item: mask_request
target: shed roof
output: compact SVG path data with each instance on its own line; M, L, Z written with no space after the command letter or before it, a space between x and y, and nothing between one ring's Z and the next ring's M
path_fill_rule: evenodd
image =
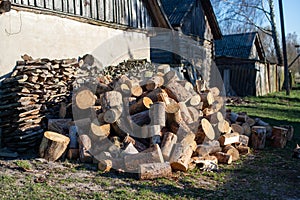
M260 59L263 59L264 55L261 43L257 32L250 32L248 33L237 34L225 35L223 36L222 40L216 40L215 43L215 53L217 57L225 56L226 57L232 57L248 59L250 58L253 45L256 45L258 53L260 57Z
M184 19L190 11L192 11L193 6L198 2L196 1L200 1L203 8L203 9L211 28L215 39L221 39L222 37L221 31L220 29L212 6L210 0L161 0L162 5L165 12L172 26L181 26L183 22Z

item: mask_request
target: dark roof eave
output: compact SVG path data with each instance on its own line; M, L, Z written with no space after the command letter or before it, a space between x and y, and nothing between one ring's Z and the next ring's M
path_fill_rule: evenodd
M163 9L162 10L162 5L160 1L161 0L144 0L147 6L152 19L154 19L154 26L163 28L172 29L172 26L169 21Z

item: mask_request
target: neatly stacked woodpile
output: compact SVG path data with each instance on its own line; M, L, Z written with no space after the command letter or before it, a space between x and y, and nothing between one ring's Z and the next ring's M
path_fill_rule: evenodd
M24 152L27 150L38 146L47 127L45 118L64 118L68 114L67 107L71 100L72 83L75 79L74 75L79 65L76 59L53 60L45 59L38 59L34 60L30 57L26 55L23 57L24 61L18 61L17 64L9 78L7 78L1 82L0 91L0 114L1 118L0 127L2 130L2 145L15 151Z

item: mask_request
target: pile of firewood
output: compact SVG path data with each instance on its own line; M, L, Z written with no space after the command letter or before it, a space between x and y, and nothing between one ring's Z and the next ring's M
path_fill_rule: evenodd
M4 79L1 83L0 88L0 113L1 119L0 126L2 134L2 145L18 152L24 152L39 145L44 132L47 128L46 124L48 119L61 117L62 118L71 113L67 113L67 106L71 101L72 84L74 80L74 75L79 65L76 59L53 60L45 59L37 59L35 60L27 55L23 56L24 61L18 61L16 66L12 72L9 78Z
M88 86L80 87L73 95L73 105L74 125L70 134L70 146L67 154L68 158L78 158L83 162L97 162L100 170L108 171L112 168L132 172L138 172L141 179L161 177L170 175L173 170L186 171L198 166L205 170L216 170L219 163L229 164L239 159L239 155L244 155L250 152L249 143L255 149L262 149L265 145L266 138L270 139L272 146L284 148L287 139L291 139L293 131L291 127L272 127L259 119L252 119L245 113L234 113L229 110L224 111L224 100L218 88L207 88L205 81L198 80L194 87L190 82L178 79L176 72L171 70L168 65L160 65L151 76L140 79L123 75L116 79L98 78L95 94ZM74 131L78 133L78 144L75 136Z

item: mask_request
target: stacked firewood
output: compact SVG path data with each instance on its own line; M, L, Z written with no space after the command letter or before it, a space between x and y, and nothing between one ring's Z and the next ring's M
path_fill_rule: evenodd
M16 66L9 77L3 80L0 87L0 110L1 120L0 124L2 133L2 145L15 151L22 152L38 146L41 140L43 133L46 129L47 118L63 118L71 114L67 106L71 101L72 82L74 81L74 76L79 65L76 59L53 60L45 59L33 59L29 56L23 55L23 61L18 61Z

